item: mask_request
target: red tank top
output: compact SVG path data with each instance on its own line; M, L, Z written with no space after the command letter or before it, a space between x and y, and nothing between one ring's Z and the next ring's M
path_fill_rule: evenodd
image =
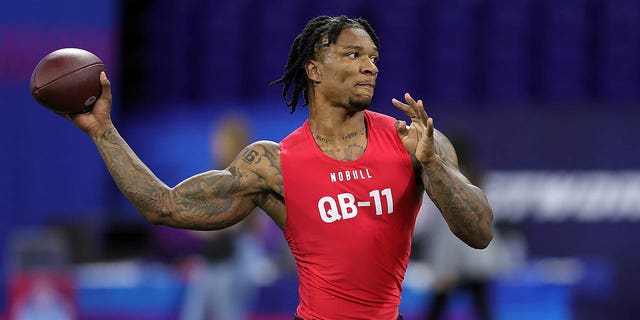
M306 320L317 319L396 319L401 297L401 286L409 259L412 235L420 201L410 158L395 129L395 118L365 110L368 140L366 149L361 157L353 161L339 161L324 154L315 143L307 122L280 142L282 171L287 218L284 233L296 261L299 279L299 304L296 315Z

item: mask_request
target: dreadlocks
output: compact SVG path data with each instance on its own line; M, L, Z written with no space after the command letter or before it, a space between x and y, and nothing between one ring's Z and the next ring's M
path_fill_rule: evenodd
M367 21L361 18L351 19L344 16L335 17L323 16L319 16L309 21L303 30L295 39L292 45L289 53L284 75L279 79L269 84L270 86L276 84L283 83L284 87L282 91L282 96L287 106L291 107L291 114L295 111L299 98L301 91L304 99L304 105L308 105L308 85L305 64L316 56L319 48L328 46L335 43L341 31L347 28L362 28L368 33L375 46L379 47L379 39ZM290 101L287 98L287 93L293 84ZM326 35L327 41L320 45L319 41Z

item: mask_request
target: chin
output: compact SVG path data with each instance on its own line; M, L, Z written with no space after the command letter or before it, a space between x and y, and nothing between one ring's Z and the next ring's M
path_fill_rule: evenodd
M349 105L352 110L357 111L363 111L369 108L371 104L371 98L366 99L362 99L354 98L353 97L349 99Z

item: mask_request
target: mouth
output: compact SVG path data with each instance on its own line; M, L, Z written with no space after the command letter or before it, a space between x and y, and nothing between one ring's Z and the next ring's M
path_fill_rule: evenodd
M359 82L355 84L357 88L361 88L365 89L369 91L373 91L375 88L375 83L369 82Z

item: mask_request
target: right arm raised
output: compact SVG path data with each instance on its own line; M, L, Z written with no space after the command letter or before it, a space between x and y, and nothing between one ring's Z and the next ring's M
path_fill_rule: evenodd
M174 227L204 230L225 228L243 219L256 207L256 203L266 189L263 179L258 176L246 162L236 159L225 170L213 170L199 174L185 180L173 188L169 187L153 174L136 155L120 135L110 120L111 100L110 86L105 74L101 74L103 93L96 103L91 113L68 116L76 125L91 136L115 182L126 197L147 220L155 224L162 224ZM250 149L259 147L254 144L247 147L243 153Z
M115 182L126 197L149 222L181 228L204 230L219 229L230 226L245 218L256 206L255 200L264 188L264 184L258 176L246 167L242 161L235 161L223 170L212 170L193 176L170 188L154 175L135 154L113 127L94 139L100 153Z

